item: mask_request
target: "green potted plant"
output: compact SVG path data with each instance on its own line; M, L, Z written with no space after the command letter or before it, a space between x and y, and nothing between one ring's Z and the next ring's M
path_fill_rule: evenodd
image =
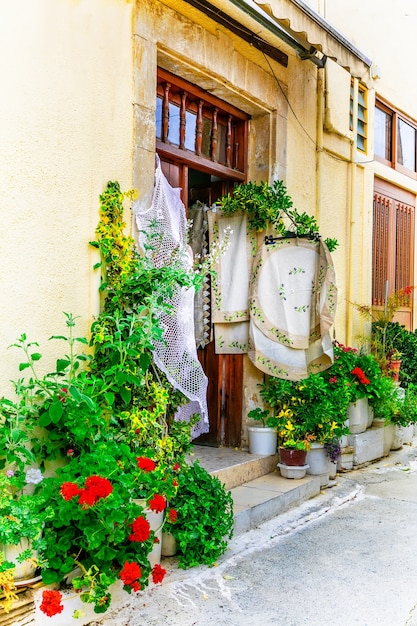
M248 425L249 441L249 450L250 454L265 455L263 456L276 454L277 450L277 431L276 424L269 411L258 407L248 412L248 418L255 421L256 425Z
M222 197L218 203L224 214L229 215L242 212L248 214L248 227L256 231L265 231L271 229L281 236L288 234L289 228L295 229L298 235L313 235L318 233L318 226L315 218L304 212L300 213L297 209L293 208L293 202L282 180L275 180L271 186L266 182L251 182L239 184L233 188L233 192ZM334 251L338 244L337 240L326 238L325 242L330 252Z
M171 502L173 510L177 513L173 516L174 520L169 529L176 539L178 564L181 569L203 564L211 566L226 551L228 540L232 538L234 525L233 502L231 494L226 491L218 478L209 474L198 462L194 462L181 473L178 478L179 485L177 493Z
M292 381L271 377L261 385L261 396L272 409L276 420L278 420L278 433L280 444L280 454L286 448L295 449L300 448L306 451L305 465L309 465L306 472L326 475L325 471L328 466L328 460L324 446L326 442L335 437L339 438L349 432L346 423L346 410L349 400L348 386L342 383L339 388L333 377L326 377L325 372L312 374L300 381ZM323 484L329 480L323 477Z
M395 314L403 307L410 307L414 290L414 286L407 286L388 296L383 308L353 303L354 308L359 312L361 316L371 322L371 335L368 339L370 344L372 354L375 356L381 369L385 374L393 376L398 383L401 357L402 357L401 350L398 346L396 333L392 333L392 327L395 326L401 327L397 324L393 324ZM391 362L396 364L391 366Z
M395 450L401 448L404 443L411 443L414 435L414 426L417 422L417 385L410 383L406 389L400 388L396 388L396 410L392 412L389 418L390 423L394 425L394 437L391 449Z

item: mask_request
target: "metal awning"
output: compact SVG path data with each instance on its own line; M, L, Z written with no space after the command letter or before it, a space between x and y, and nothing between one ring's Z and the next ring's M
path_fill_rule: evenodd
M301 0L231 0L235 5L239 4L241 9L256 7L275 21L291 37L301 46L313 54L317 51L330 58L349 71L351 75L366 81L372 61L343 35L310 7Z

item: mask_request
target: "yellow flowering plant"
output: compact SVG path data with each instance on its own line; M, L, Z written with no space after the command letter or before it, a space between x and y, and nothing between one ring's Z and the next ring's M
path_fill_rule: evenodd
M262 397L272 410L276 421L280 444L284 447L309 450L313 441L324 444L335 437L339 438L348 432L346 425L346 412L349 400L348 394L335 392L321 373L315 373L300 381L292 381L271 377L260 385Z

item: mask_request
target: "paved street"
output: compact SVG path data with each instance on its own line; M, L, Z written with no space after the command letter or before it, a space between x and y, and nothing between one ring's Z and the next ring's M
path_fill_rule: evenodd
M216 566L210 569L201 567L186 571L178 570L168 559L169 571L163 586L154 587L137 597L123 610L111 612L98 623L108 626L250 626L417 626L417 448L409 446L366 468L338 476L337 485L297 508L232 541L229 549Z

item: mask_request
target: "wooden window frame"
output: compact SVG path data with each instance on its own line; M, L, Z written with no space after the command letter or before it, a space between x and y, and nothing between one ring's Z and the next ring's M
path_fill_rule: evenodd
M398 110L392 107L379 98L376 99L375 107L381 110L391 117L391 128L390 145L391 159L388 160L376 154L374 156L376 160L407 176L417 180L417 122L408 117ZM415 131L415 147L414 162L415 160L414 171L398 163L398 122L400 119L412 127Z
M159 154L167 159L171 158L210 174L226 178L232 178L238 182L246 182L247 164L248 124L250 116L228 103L214 96L208 92L161 68L157 69L157 97L162 98L162 125L161 136L156 138L156 147ZM185 147L185 119L186 111L192 112L197 116L196 128L195 151L190 150ZM180 117L178 143L169 142L169 104L174 104L179 107ZM218 129L217 120L221 120L223 127L227 123L226 138L226 145L224 149L225 159L223 164L216 159L216 152L219 139L217 133ZM204 119L210 119L211 126L210 141L210 154L202 154L202 125Z
M406 286L414 284L414 259L415 215L415 195L378 178L374 185L373 249L372 274L372 306L382 309L385 303L385 296L390 295ZM412 310L403 310L401 322L410 328L412 323ZM388 293L386 294L386 286L388 282Z

